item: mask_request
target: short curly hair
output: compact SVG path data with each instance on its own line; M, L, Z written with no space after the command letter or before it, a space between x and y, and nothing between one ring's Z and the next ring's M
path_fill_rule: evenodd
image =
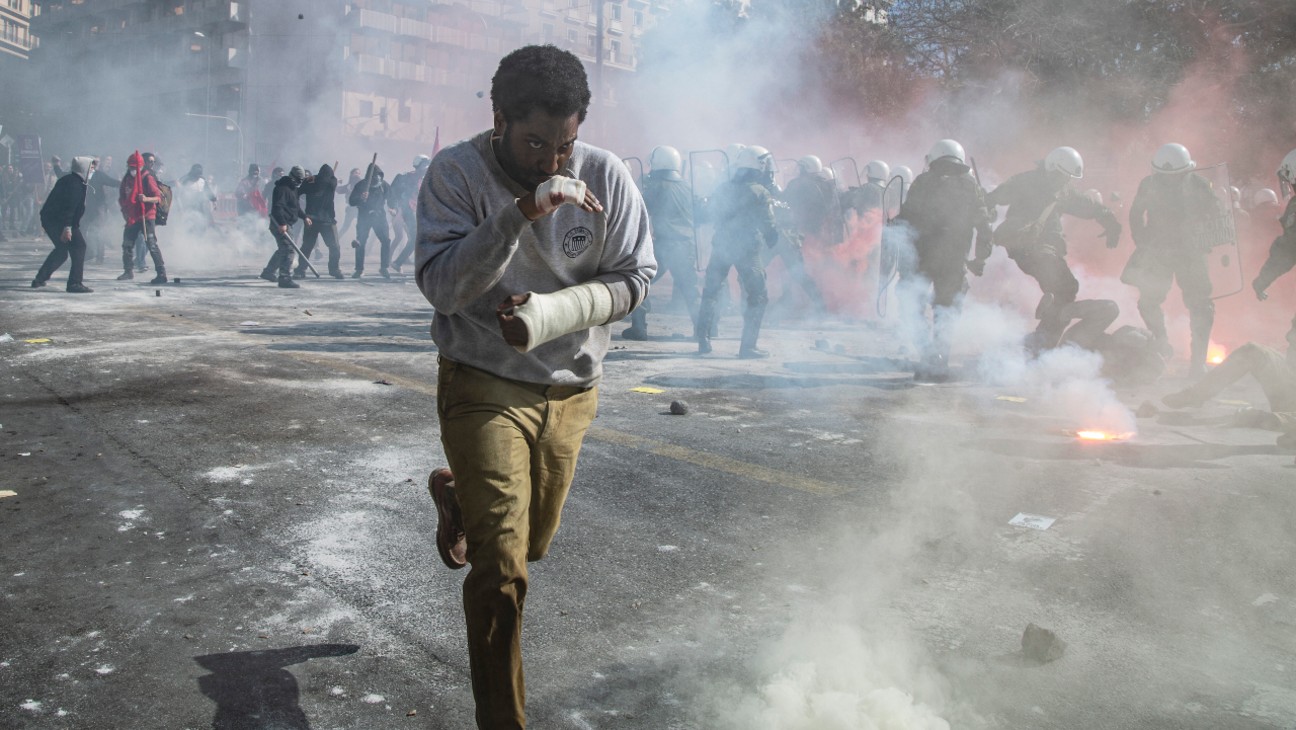
M513 121L525 119L536 107L556 117L568 117L576 113L580 122L584 122L591 98L586 72L583 63L573 54L552 45L532 45L517 49L503 58L492 80L491 97L493 111L501 112L506 120Z

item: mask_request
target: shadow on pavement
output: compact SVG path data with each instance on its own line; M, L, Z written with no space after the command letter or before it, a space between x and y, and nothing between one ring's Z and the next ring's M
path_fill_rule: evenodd
M250 730L254 728L274 728L284 730L309 730L310 724L299 704L300 694L296 678L285 668L315 658L339 657L356 653L360 646L352 644L317 644L290 648L203 655L195 657L195 661L212 673L199 678L198 682L201 692L214 701L217 707L212 723L213 730Z
M322 343L274 344L266 346L266 350L290 352L328 352L332 353L353 352L381 352L423 354L436 353L437 349L430 340L425 343L405 344L395 342L389 343L363 343L344 342Z
M860 386L888 390L906 390L916 387L911 376L897 377L840 377L826 378L783 375L765 375L749 373L737 373L728 375L689 376L685 375L660 375L647 378L644 382L651 385L665 387L728 390L811 388L839 386Z
M396 337L421 340L431 344L428 328L425 324L389 323L366 323L346 321L333 321L316 318L312 321L305 321L297 324L283 325L264 325L244 327L238 330L239 334L274 337L342 337L363 338Z
M786 369L803 374L861 374L894 373L912 375L915 366L910 361L890 358L855 356L852 362L790 362L785 364Z
M967 446L1003 455L1048 460L1088 460L1097 459L1131 467L1163 469L1168 468L1199 468L1220 469L1227 466L1208 462L1231 457L1251 455L1285 455L1275 444L1239 445L1204 443L1169 445L1118 443L1084 443L1072 442L1050 443L1008 439L990 439L967 443Z

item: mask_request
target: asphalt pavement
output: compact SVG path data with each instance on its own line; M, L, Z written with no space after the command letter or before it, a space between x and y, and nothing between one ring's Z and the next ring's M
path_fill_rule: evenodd
M885 321L853 322L776 313L763 338L770 360L737 360L738 316L725 316L713 356L696 357L688 321L657 287L648 342L613 339L595 419L551 555L533 566L524 640L531 727L732 730L848 730L868 728L1296 728L1296 468L1270 432L1228 426L1233 411L1265 402L1254 384L1241 384L1200 410L1131 416L1184 381L1113 391L1092 376L1082 359L1005 368L964 340L952 383L914 384L904 347ZM0 246L0 362L0 728L469 728L473 726L459 581L436 557L427 473L444 463L434 410L436 350L427 333L432 313L407 270L390 279L309 279L286 291L257 278L261 260L177 255L169 285L116 281L113 263L88 266L86 296L62 292L66 267L42 290L28 287L49 242L14 239ZM1060 658L1041 664L1022 651L1021 635L1030 622L1052 630L1065 645ZM1099 427L1117 438L1085 443L1075 432ZM672 400L688 403L687 415L670 414Z

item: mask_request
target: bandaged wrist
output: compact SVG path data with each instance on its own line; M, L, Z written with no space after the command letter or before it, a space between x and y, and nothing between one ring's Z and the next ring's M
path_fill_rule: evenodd
M587 184L578 179L555 175L547 180L538 187L534 196L534 200L537 210L543 215L551 212L564 204L578 205L584 200Z
M600 281L592 281L547 294L532 293L525 303L514 308L514 315L526 325L528 334L527 345L517 347L519 352L526 352L564 335L607 323L613 313L613 297L606 284Z

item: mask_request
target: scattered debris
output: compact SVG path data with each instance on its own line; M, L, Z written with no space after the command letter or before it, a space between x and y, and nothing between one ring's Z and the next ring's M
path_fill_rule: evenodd
M826 339L817 339L815 342L814 348L818 350L827 351L830 349L830 342Z
M375 693L370 693L361 698L361 701L370 704L377 704L385 702L385 697Z
M1279 600L1277 596L1271 593L1264 593L1252 602L1252 605L1257 607L1265 605L1269 603L1277 602Z
M1067 646L1065 641L1061 640L1053 631L1040 627L1033 623L1029 623L1024 632L1021 641L1023 655L1028 661L1040 664L1048 663L1060 659L1063 655Z
M414 709L410 709L406 714L407 717L413 717L417 716L417 710Z
M17 492L10 490L0 490L0 498L17 497Z
M1026 513L1019 513L1009 521L1010 525L1038 530L1047 530L1056 522L1056 518Z
M310 310L303 310L305 315L309 316L313 316Z
M157 297L161 297L161 293L160 289L155 289L155 296Z
M260 322L248 320L250 321L244 321L239 323L238 326L249 327L259 326Z
M181 278L177 277L172 280L172 282L176 284L180 284L182 280Z
M662 389L655 388L644 386L641 386L630 389L633 392L647 394L660 394L666 392Z
M31 452L19 452L18 456L26 457L31 456Z
M23 341L27 344L46 344L51 342L51 339L47 338L34 338L30 339L26 339Z
M669 409L672 415L686 415L689 411L689 406L685 401L675 400L671 402Z
M380 379L372 382L375 384L389 386L393 384L385 379Z
M1001 401L1013 403L1023 403L1027 402L1027 399L1023 397L1003 395L996 396L996 401Z
M0 343L14 342L14 338L11 335L7 333L2 333L4 334L0 334Z
M1160 413L1160 409L1150 401L1145 401L1139 405L1135 412L1136 417L1141 418L1151 418L1156 416Z

